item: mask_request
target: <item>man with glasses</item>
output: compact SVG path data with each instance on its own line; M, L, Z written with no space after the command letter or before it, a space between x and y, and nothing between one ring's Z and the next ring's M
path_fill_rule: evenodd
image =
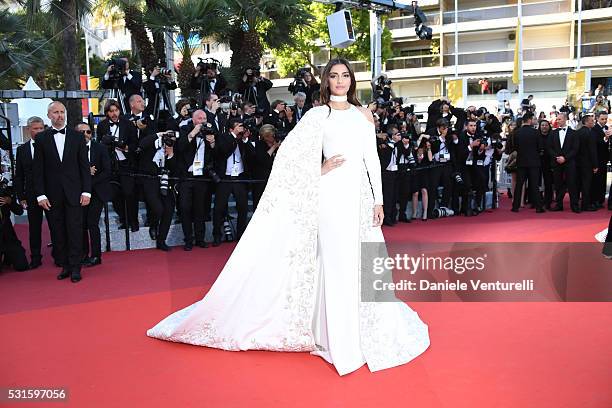
M206 114L208 123L212 124L218 134L222 134L225 130L226 124L226 118L222 115L220 113L219 97L216 94L212 93L207 96L205 103L206 106L205 109Z

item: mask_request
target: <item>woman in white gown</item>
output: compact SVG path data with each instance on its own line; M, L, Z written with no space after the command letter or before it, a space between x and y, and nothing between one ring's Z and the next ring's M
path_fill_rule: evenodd
M383 218L381 176L371 112L361 107L355 96L356 83L353 71L345 59L334 59L329 62L322 73L321 92L322 106L310 109L285 139L278 151L269 181L257 209L241 239L215 283L203 299L167 317L147 332L149 336L165 340L231 350L309 351L334 365L340 375L350 373L366 363L372 372L406 363L425 351L429 345L428 326L403 302L361 302L361 245L365 242L384 243L380 226Z

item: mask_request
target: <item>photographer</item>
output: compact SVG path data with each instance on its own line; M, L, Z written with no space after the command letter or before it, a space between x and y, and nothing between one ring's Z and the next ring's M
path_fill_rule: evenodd
M4 264L11 266L17 271L23 271L29 269L25 251L15 232L11 219L11 212L17 215L23 215L23 208L18 204L13 191L8 185L8 181L0 175L0 272Z
M221 242L221 229L223 221L222 217L227 213L228 198L230 194L234 195L238 214L237 239L239 240L246 228L247 215L248 211L247 185L236 181L248 179L248 163L245 159L249 156L248 150L253 148L240 120L235 119L229 122L229 132L220 135L215 149L215 169L218 175L224 180L233 181L219 184L216 191L213 221L213 246L219 246Z
M398 144L398 154L399 158L398 163L398 190L399 212L399 221L402 222L409 223L410 221L406 214L407 204L412 195L413 181L412 179L414 175L413 169L416 167L416 162L414 157L413 140L412 142L413 135L405 132L401 132L401 143Z
M22 207L27 210L29 238L31 257L30 269L34 269L42 265L41 244L41 237L43 217L43 209L38 205L34 189L34 184L32 171L32 167L34 155L34 146L37 135L44 131L44 123L42 118L34 116L28 119L27 124L27 130L30 136L30 140L17 148L16 157L16 164L14 184L16 194Z
M252 152L250 156L250 160L252 171L252 177L256 180L266 180L266 183L257 183L253 184L253 207L255 211L267 184L267 179L269 178L275 157L282 141L276 139L276 129L271 125L267 124L262 126L259 132L259 139L254 144L254 150L247 149L246 152Z
M104 204L110 200L111 196L111 191L110 182L111 176L110 161L107 150L104 146L92 140L92 132L88 124L81 122L74 129L83 135L87 144L87 152L90 168L92 183L92 193L90 205L83 207L83 252L82 265L88 267L101 264L101 238L99 224L102 211ZM91 247L91 256L88 255Z
M211 93L206 97L205 102L205 111L207 118L207 122L214 126L216 134L220 134L225 131L226 126L227 122L226 118L221 112L219 98L216 94Z
M179 187L179 204L181 212L181 220L185 243L183 248L187 251L192 251L195 231L195 244L205 249L209 245L205 240L205 199L209 186L209 182L197 179L211 178L218 181L219 177L213 168L213 154L216 147L216 130L207 120L206 112L197 109L193 114L191 123L181 127L180 136L176 145L178 157L177 170L178 176L182 179L190 179L181 181Z
M159 131L163 131L171 129L172 111L172 107L168 91L176 89L177 85L173 78L173 75L171 70L156 66L150 71L148 79L143 85L147 102L145 112L148 116L152 115L157 122L157 127Z
M189 99L180 99L175 106L176 113L171 126L167 129L170 130L179 131L181 127L187 124L191 121L191 114L195 111L192 107L191 103Z
M418 202L419 193L421 193L422 209L423 209L421 217L422 221L427 221L428 196L429 174L430 170L426 168L431 165L433 158L431 150L431 144L429 140L429 135L422 134L417 141L417 149L413 150L413 154L415 162L415 172L412 178L412 220L417 220Z
M523 115L522 126L514 139L517 150L517 182L513 196L513 201L512 212L518 212L519 210L522 186L526 180L528 184L530 202L534 204L536 209L536 213L545 213L540 195L538 191L541 161L540 157L543 153L544 147L542 141L537 132L533 127L534 115L532 112L528 112Z
M122 108L122 113L127 113L127 108L129 105L129 98L133 95L138 94L140 96L142 84L142 77L140 73L129 69L129 60L125 57L118 58L113 58L107 62L107 70L101 83L101 89L115 89L120 91L124 99L119 103Z
M287 107L287 105L284 101L280 100L275 100L272 104L272 109L268 115L264 119L264 124L268 124L272 125L280 132L286 134L290 130L291 122L293 118L293 113L291 109Z
M387 130L387 139L378 143L378 152L382 170L382 184L384 208L384 218L383 225L392 226L397 223L397 212L398 190L397 180L398 178L398 170L399 156L398 149L401 140L401 136L396 125L390 125Z
M190 88L199 91L199 95L198 100L201 101L201 105L203 105L203 100L208 95L212 93L219 95L226 95L228 91L227 87L227 83L222 74L218 70L218 64L214 62L205 62L201 57L200 60L196 65L195 70L190 82Z
M294 99L295 105L291 109L292 113L291 117L292 117L290 125L291 130L299 122L304 115L309 109L309 106L306 106L306 96L303 92L299 92L295 94Z
M128 225L133 233L138 231L138 212L134 177L129 174L136 170L136 156L130 153L135 151L138 145L138 140L133 130L133 126L128 119L120 115L120 107L117 101L109 100L104 108L105 119L100 122L97 127L97 140L107 148L113 180L119 183L119 187L112 183L112 201L114 210L118 214L120 222L119 229L125 229Z
M436 128L427 132L430 136L431 150L433 157L433 163L435 166L430 171L430 178L428 210L428 215L431 215L435 206L438 195L438 187L443 186L443 195L439 206L449 208L451 203L451 175L453 171L452 162L452 148L450 148L449 122L445 118L440 118L436 123Z
M273 84L269 79L262 77L259 68L254 69L252 68L247 68L244 73L239 87L239 91L244 97L243 102L249 101L254 104L258 109L266 113L268 113L270 109L270 104L266 94L268 90L272 88Z
M174 130L164 132L150 133L140 139L139 146L141 150L138 169L139 173L153 177L142 177L144 196L148 211L149 227L150 238L156 242L156 248L165 251L171 250L165 243L171 223L175 205L174 195L172 190L173 185L168 178L172 176L175 170L174 147L176 139Z
M373 78L371 82L373 89L373 99L375 100L381 98L384 102L388 102L395 97L391 88L392 81L388 79L387 74L381 73L377 78Z
M297 72L293 82L289 85L288 90L291 94L295 96L299 93L303 93L305 96L305 104L308 108L312 106L312 97L314 92L318 92L320 89L320 85L317 81L312 74L308 68L302 68Z

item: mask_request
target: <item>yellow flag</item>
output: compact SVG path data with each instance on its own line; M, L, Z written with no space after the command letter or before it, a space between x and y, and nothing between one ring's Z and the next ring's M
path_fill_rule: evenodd
M521 45L519 40L520 36L520 31L521 27L520 24L520 20L517 20L517 24L515 36L514 64L512 79L513 84L518 85L520 81L520 69L519 52L520 52L519 48Z
M463 79L458 79L454 80L447 80L447 95L451 103L456 106L462 103L463 97Z
M93 98L91 101L91 112L95 114L95 115L99 114L99 102L98 98ZM95 77L90 77L90 88L94 90L99 88L99 78Z

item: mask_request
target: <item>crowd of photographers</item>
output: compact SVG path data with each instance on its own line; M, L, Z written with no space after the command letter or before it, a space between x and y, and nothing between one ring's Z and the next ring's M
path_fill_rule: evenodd
M64 122L52 119L53 126L45 130L42 119L34 117L27 122L31 140L17 149L15 198L0 198L5 222L9 211L17 214L28 208L31 259L28 263L22 247L5 245L4 257L17 269L35 268L41 264L41 225L44 211L49 219L56 265L65 267L70 262L72 269L101 264L101 244L99 223L104 203L110 202L118 216L120 229L140 230L139 201L146 204L146 225L159 250L170 251L166 239L173 219L178 218L184 234L184 251L191 251L195 245L206 249L206 221L212 221L213 246L241 237L247 225L248 195L252 194L254 212L264 190L276 153L284 138L311 107L319 105L319 84L308 70L300 70L288 89L295 98L291 108L282 100L269 101L266 93L273 85L255 68L246 69L235 92L231 90L215 64L200 62L190 82L197 97L172 103L168 91L176 88L172 72L156 67L148 68L144 83L139 72L131 70L126 59L115 59L110 62L102 84L111 94L104 107L104 117L98 124L81 122L63 134L77 135L86 147L91 186L78 225L78 232L65 232L69 236L80 235L69 259L59 253L55 241L64 239L54 231L64 227L52 226L48 208L42 206L35 176L35 148L38 134L54 137L66 127ZM546 208L561 212L565 194L569 190L571 208L575 212L596 210L604 205L606 167L611 151L610 131L606 126L607 112L579 115L580 125L570 119L575 113L568 103L547 118L535 119L532 97L526 98L515 115L507 103L496 113L472 106L460 110L444 98L433 101L428 109L426 121L400 98L395 98L389 80L383 75L374 81L374 99L369 105L374 117L382 172L385 225L457 215L476 216L486 208L485 196L496 176L496 166L506 152L505 170L513 174L513 212L529 203L540 213ZM237 233L234 238L228 229L228 201L232 194L236 204ZM3 244L19 242L12 228L3 227Z

